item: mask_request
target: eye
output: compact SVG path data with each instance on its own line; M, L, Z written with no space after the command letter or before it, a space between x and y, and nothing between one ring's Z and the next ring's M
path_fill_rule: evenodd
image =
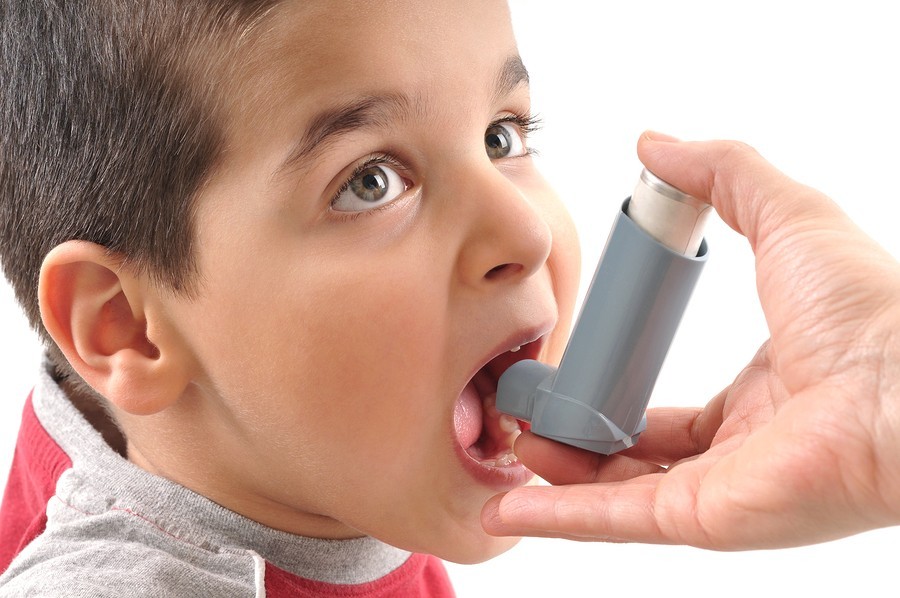
M332 209L342 212L360 212L370 210L389 203L395 199L408 188L406 181L391 167L383 163L364 165L354 173L351 177L343 186L332 202Z
M523 155L527 152L520 134L514 125L506 122L499 122L491 125L485 132L484 140L486 151L491 160L509 157L515 157Z

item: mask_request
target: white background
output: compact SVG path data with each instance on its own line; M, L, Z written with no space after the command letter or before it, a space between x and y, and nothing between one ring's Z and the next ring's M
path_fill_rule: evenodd
M730 138L748 142L790 176L830 194L867 233L900 258L898 175L900 171L900 93L897 80L900 45L895 14L887 2L695 1L551 2L511 0L521 53L532 76L533 105L545 123L533 144L542 152L541 169L562 195L575 218L583 245L585 285L599 256L619 202L631 192L641 169L633 148L640 133L649 128L687 139ZM571 543L563 540L527 539L510 552L483 565L449 568L460 596L492 596L506 592L531 596L780 596L898 595L896 554L900 543L900 529L889 529L817 546L789 550L721 553L681 547ZM745 240L716 220L707 235L712 253L658 382L650 405L702 405L730 382L768 335L755 292L752 256Z
M896 256L900 256L900 237L896 230L900 152L900 97L897 81L900 40L890 3L859 0L855 3L766 1L750 3L638 1L607 3L511 0L521 53L532 75L533 103L545 126L534 138L543 172L558 189L575 218L583 247L585 284L589 279L620 201L631 192L640 170L633 146L647 127L688 139L731 138L747 141L790 176L827 192L868 232ZM896 550L900 542L900 529L889 529L809 548L722 554L689 548L574 543L530 538L505 555L479 566L448 566L460 597L512 594L567 596L651 595L738 596L795 596L884 593L895 595ZM755 293L752 256L744 240L716 220L707 232L712 254L657 385L651 404L702 405L732 380L768 335ZM0 285L0 470L5 471L11 458L20 409L38 366L39 349L4 281Z

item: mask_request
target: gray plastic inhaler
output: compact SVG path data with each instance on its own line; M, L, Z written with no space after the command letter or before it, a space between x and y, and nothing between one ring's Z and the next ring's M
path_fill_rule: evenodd
M533 360L523 360L510 367L499 379L496 405L499 411L531 423L532 433L597 453L611 454L634 445L646 425L645 411L657 378L684 311L707 258L707 245L701 234L711 206L671 186L645 169L632 196L625 200L616 219L558 369Z

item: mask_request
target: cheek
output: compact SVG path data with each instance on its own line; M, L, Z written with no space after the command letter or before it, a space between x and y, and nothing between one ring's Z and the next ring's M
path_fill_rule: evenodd
M561 200L540 175L536 173L527 182L530 196L541 211L551 231L552 239L552 247L547 263L558 311L559 319L555 332L548 343L544 359L551 363L558 363L565 349L572 323L579 288L581 273L581 250L576 228L573 220Z
M428 286L392 276L383 270L378 274L350 274L335 281L308 305L318 306L312 310L304 310L304 339L295 343L287 342L286 351L290 352L299 346L313 384L311 391L327 395L338 403L349 401L359 403L359 407L377 417L377 407L395 401L403 403L403 398L423 391L437 371L436 348L440 345L434 335L434 324L444 319ZM398 409L390 409L394 417L401 416ZM418 412L416 404L404 406Z
M204 321L207 335L214 342L204 344L206 368L217 392L236 411L243 411L248 420L276 435L290 434L335 455L387 435L400 441L428 430L439 418L432 402L440 377L439 341L447 297L438 297L438 285L421 284L420 265L410 259L359 259L309 260L302 268L293 267L289 277L249 271L233 278L250 282L220 290L228 300L199 311L195 316ZM264 413L256 413L260 399L269 406Z

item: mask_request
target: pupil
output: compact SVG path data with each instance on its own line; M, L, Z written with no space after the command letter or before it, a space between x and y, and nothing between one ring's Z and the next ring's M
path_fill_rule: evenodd
M374 202L382 199L388 193L388 183L386 173L378 166L372 166L361 173L351 181L350 187L353 193L360 199L367 202Z
M505 157L510 151L511 140L509 134L505 128L495 125L487 130L484 137L487 154L492 159L497 159Z
M382 187L383 183L378 175L369 173L371 174L366 174L363 178L363 184L366 189L371 190L376 190Z

